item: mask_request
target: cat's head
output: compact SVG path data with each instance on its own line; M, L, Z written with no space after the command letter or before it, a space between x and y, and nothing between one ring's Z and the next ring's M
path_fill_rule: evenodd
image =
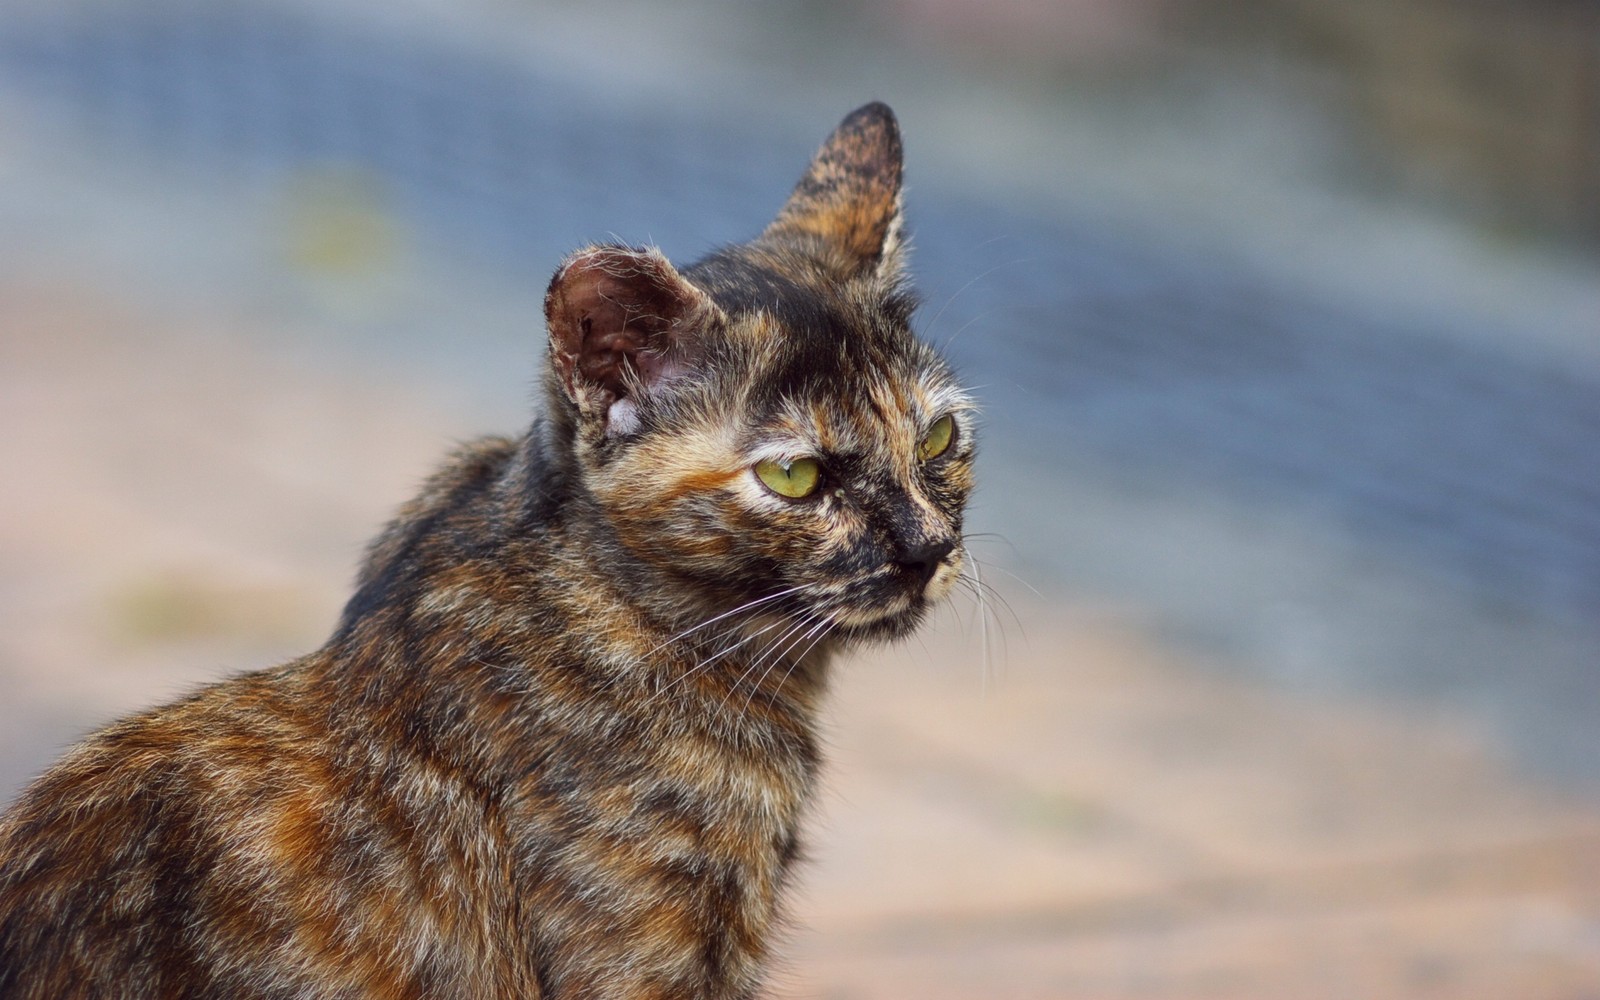
M901 236L901 146L897 123L888 107L873 103L849 115L827 141L774 221L754 241L720 250L680 272L656 250L596 245L569 256L553 279L545 302L550 335L549 390L577 475L629 555L668 575L706 615L767 598L734 620L753 622L779 617L848 637L902 635L951 590L962 568L962 514L973 483L974 407L943 360L910 332L913 298L906 283Z

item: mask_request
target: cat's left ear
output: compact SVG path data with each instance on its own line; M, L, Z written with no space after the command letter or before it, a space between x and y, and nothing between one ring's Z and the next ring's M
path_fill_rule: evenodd
M600 421L607 436L625 435L639 428L640 412L654 393L689 370L700 354L705 334L726 322L724 315L703 291L681 276L658 250L616 246L592 246L570 256L553 277L545 301L552 365L565 390L586 420Z
M892 282L903 274L901 189L903 153L899 125L889 106L876 102L851 112L828 138L772 224L764 231L763 240L801 239L822 251L822 257L843 278L873 275Z

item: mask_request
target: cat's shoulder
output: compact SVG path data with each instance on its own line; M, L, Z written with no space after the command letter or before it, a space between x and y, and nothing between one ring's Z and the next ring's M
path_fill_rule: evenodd
M456 445L425 480L416 495L401 508L392 525L400 524L460 505L462 501L488 488L501 479L513 463L519 460L523 451L523 439L495 435L480 437Z
M526 439L487 435L455 446L369 545L357 576L355 593L344 612L345 625L376 605L398 579L420 572L419 562L430 544L437 545L453 535L458 540L475 535L486 542L497 526L492 500L496 485L505 482L516 464L527 460Z

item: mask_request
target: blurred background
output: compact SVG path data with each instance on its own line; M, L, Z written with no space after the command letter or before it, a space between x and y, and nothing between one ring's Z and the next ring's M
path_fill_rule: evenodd
M830 781L778 991L785 997L1600 997L1600 11L1588 3L1475 0L699 0L664 6L637 0L8 0L0 28L0 795L7 799L89 727L227 672L262 666L317 645L335 618L362 546L453 440L525 426L542 345L541 293L560 255L595 238L655 243L679 261L759 231L835 122L868 99L889 101L905 129L920 329L949 353L984 403L986 428L971 547L996 598L985 608L957 602L925 638L851 664L838 678Z

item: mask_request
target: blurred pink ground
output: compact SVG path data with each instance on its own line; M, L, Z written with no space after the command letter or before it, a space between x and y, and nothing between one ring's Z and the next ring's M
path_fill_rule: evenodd
M787 997L1195 998L1384 997L1578 998L1600 996L1600 806L1519 779L1465 723L1375 702L1310 700L1229 678L1144 638L1120 610L1038 598L1001 582L1018 615L991 644L992 664L970 608L956 608L919 640L850 662L838 677L830 770L778 993ZM216 318L151 314L73 286L0 287L0 731L0 774L7 794L86 728L223 672L258 667L317 644L333 621L361 547L452 440L492 428L473 428L436 388L317 368L212 332Z

